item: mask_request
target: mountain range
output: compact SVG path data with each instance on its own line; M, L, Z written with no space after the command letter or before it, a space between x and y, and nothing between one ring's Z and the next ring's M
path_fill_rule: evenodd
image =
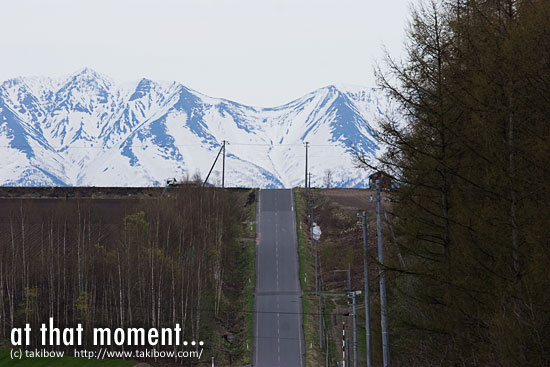
M305 142L309 142L308 160L312 187L325 185L329 170L331 185L339 187L366 187L369 172L356 167L354 151L374 160L381 148L375 137L376 122L385 110L387 98L372 88L331 85L314 91L285 105L269 108L252 107L221 98L212 98L175 82L157 82L143 78L137 82L118 85L109 78L87 67L67 77L59 78L35 77L20 77L1 82L0 88L0 186L163 186L168 178L184 179L199 175L204 178L212 166L223 141L227 141L225 186L264 187L291 187L303 185L305 170ZM221 179L221 159L214 168L209 183L218 184Z

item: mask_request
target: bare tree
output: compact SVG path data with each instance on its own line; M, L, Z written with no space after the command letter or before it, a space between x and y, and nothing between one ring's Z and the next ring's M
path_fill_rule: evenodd
M331 169L326 169L324 173L325 173L324 179L324 184L326 188L331 188L332 184L332 180L333 174Z

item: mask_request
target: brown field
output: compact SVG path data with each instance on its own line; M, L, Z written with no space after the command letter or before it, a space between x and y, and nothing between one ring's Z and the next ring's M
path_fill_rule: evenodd
M157 187L0 187L0 198L102 198L142 197L157 197L162 195L165 189Z
M334 204L338 205L342 209L348 211L354 211L367 210L374 206L373 202L370 202L370 196L372 195L374 200L375 192L376 191L368 189L323 189L319 190L323 197L324 197Z

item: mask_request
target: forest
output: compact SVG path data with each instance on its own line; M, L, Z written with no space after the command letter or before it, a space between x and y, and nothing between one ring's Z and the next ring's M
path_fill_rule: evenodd
M76 327L80 322L84 329L84 346L92 350L92 328L174 328L177 323L181 326L181 340L194 341L204 341L205 358L215 357L220 360L245 360L251 356L244 346L250 339L247 312L253 305L244 292L252 293L253 282L254 236L247 223L254 219L255 195L253 190L224 190L212 188L183 187L172 189L169 195L122 198L4 199L0 215L0 339L8 349L11 329L29 323L35 331L52 316L57 327ZM33 346L39 346L39 333L33 333ZM222 337L227 334L235 336L231 345ZM179 345L179 349L190 350L190 346Z
M419 2L412 8L407 36L406 55L402 60L388 59L377 70L379 86L391 96L392 104L378 137L389 146L377 169L391 176L396 188L391 192L393 227L397 244L403 253L404 267L394 260L384 265L391 272L388 296L392 365L408 366L550 366L550 241L550 24L550 2L545 0L432 0Z

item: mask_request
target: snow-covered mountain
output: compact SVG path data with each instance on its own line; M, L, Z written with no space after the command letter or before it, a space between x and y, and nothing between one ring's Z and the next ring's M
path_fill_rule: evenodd
M331 170L332 186L361 187L366 186L368 172L356 168L352 152L357 151L374 158L380 149L373 135L377 118L381 115L388 100L373 89L339 86L330 86L316 90L283 106L271 108L256 108L217 98L211 98L177 83L160 83L146 79L130 85L117 85L107 77L86 68L66 78L18 78L5 81L0 86L0 185L23 186L148 186L163 185L166 178L190 177L198 173L203 177L207 174L224 139L229 142L226 149L226 186L273 187L291 187L303 185L305 158L304 142L309 142L309 164L312 186L323 186L327 170ZM217 163L209 182L220 181L221 162Z

